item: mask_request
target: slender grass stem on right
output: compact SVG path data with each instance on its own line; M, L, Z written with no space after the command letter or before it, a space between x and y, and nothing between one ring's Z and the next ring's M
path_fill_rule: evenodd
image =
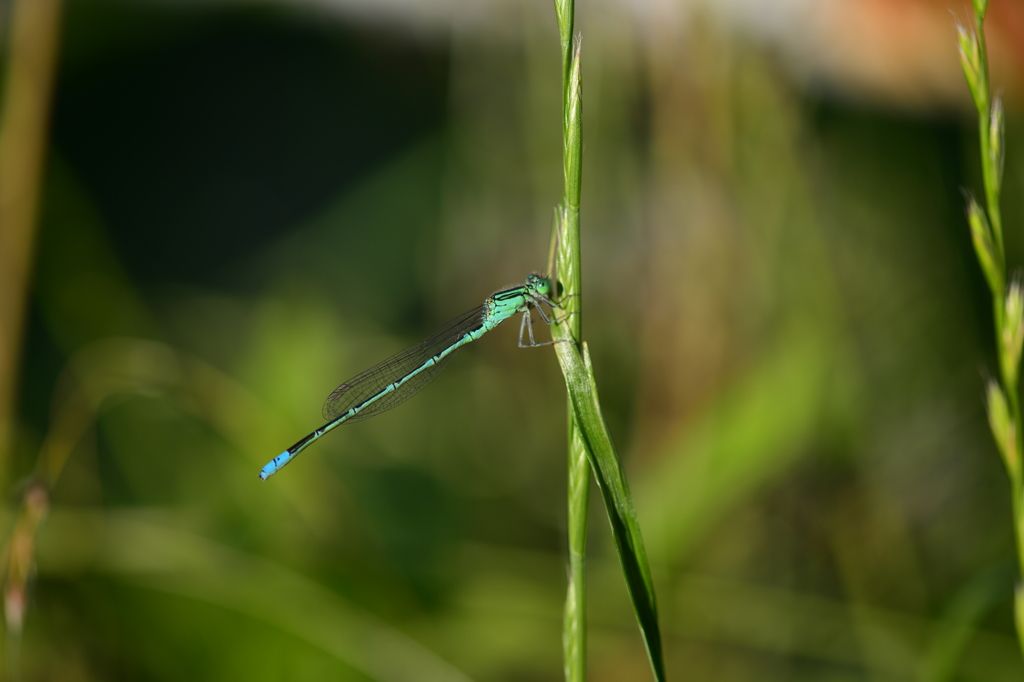
M642 537L626 479L602 413L587 345L582 339L581 311L580 206L582 170L582 90L580 41L574 37L574 0L555 0L562 52L563 98L563 152L564 192L552 235L557 253L557 280L564 288L561 300L565 313L560 323L552 325L555 349L567 385L569 414L569 474L568 495L569 577L563 629L565 679L569 682L584 682L586 675L585 557L590 473L594 475L605 506L626 583L655 680L666 680L654 590Z
M1008 283L1003 225L999 203L1004 159L1004 115L1001 100L991 95L984 25L989 0L974 0L974 23L969 27L957 21L957 40L963 71L979 117L978 124L985 203L984 209L971 194L967 193L967 213L974 249L991 293L999 369L999 378L989 380L987 387L987 407L990 426L1010 479L1013 520L1019 566L1024 568L1024 481L1021 469L1021 411L1019 393L1019 370L1024 331L1024 297L1019 279ZM1019 643L1024 653L1024 588L1019 580L1015 597L1015 617Z

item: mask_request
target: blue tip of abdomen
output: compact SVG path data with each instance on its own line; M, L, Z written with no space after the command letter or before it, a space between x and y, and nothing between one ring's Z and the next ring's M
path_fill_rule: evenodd
M285 451L273 459L264 466L259 473L259 478L262 480L266 480L271 476L282 468L292 457L291 453Z

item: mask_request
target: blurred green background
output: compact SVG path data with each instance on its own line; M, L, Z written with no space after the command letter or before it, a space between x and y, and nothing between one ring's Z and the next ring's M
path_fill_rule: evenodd
M20 632L8 622L5 665L26 680L436 680L551 681L561 679L561 613L565 584L565 401L563 384L551 349L520 351L513 323L466 348L434 385L396 411L333 433L265 484L255 474L266 461L319 424L320 402L336 385L545 264L553 207L561 195L560 65L551 3L243 3L68 0L64 6L15 401L4 537L39 466L56 477L33 551L36 567ZM748 21L688 4L579 3L577 26L584 38L583 321L611 431L625 461L655 576L669 675L673 680L1021 680L1024 668L1013 634L1011 597L1016 576L1007 479L986 427L983 383L995 368L990 303L970 246L961 188L979 188L976 131L957 68L951 20L942 3L906 2L937 14L943 32L929 56L952 85L928 87L894 57L883 70L894 81L872 88L799 42L816 29L780 8L770 31L755 30L767 3L728 3ZM650 675L600 503L594 496L589 567L590 680L644 680ZM1024 147L1020 119L1010 107L1003 205L1012 267L1022 262ZM995 70L1011 104L1016 93L1012 59ZM863 55L890 54L861 35Z

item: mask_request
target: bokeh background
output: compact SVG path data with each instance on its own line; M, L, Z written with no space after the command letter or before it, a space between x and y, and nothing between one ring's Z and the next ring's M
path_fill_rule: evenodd
M16 354L5 461L6 673L27 680L559 680L565 571L565 393L551 350L519 350L513 323L470 345L424 393L389 414L334 432L265 484L255 474L268 459L320 424L320 402L337 384L545 264L553 207L561 195L560 63L554 15L549 2L64 0L60 10L34 232L21 318L8 316L5 346ZM609 424L627 468L654 573L669 673L673 680L1021 680L1024 669L1013 631L1011 602L1016 576L1007 479L986 427L983 384L995 368L990 303L970 246L962 189L980 188L975 124L957 61L952 12L966 19L969 3L929 1L650 2L579 1L584 93L583 319ZM593 497L589 564L590 680L648 680L650 673L597 496ZM995 86L1009 103L1003 207L1012 269L1022 262L1024 139L1019 111L1024 58L1024 9L994 0L988 24ZM4 66L14 61L12 30L19 2L3 4ZM0 286L18 290L17 267L0 273ZM9 87L1 106L10 113L21 91Z

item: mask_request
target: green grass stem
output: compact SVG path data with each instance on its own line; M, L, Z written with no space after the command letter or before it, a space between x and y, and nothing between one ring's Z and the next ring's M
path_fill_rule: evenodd
M553 240L558 280L563 287L564 321L553 326L556 353L565 378L569 396L569 454L568 501L569 583L565 608L563 633L566 681L582 682L586 677L585 558L589 482L588 465L596 480L604 502L629 593L656 680L665 680L663 656L654 590L646 555L633 503L621 464L607 429L598 398L596 384L587 346L582 342L580 232L580 207L582 164L582 103L580 42L573 36L574 14L573 0L555 0L562 53L563 85L563 151L564 195L556 216Z
M985 196L985 208L981 207L972 195L967 196L967 215L973 244L980 266L991 291L1000 380L990 380L987 387L987 407L990 426L1010 479L1013 518L1019 567L1024 568L1024 481L1021 469L1021 411L1019 395L1019 367L1024 334L1024 298L1019 281L1008 282L1003 227L999 204L1004 158L1004 115L1001 100L991 95L984 26L988 0L974 0L974 24L969 28L958 21L956 35L962 68L979 117L978 122L982 174ZM1015 617L1020 647L1024 653L1024 591L1019 580L1015 598Z
M569 315L564 326L571 339L580 340L582 330L580 304L579 211L581 184L581 103L579 87L579 51L573 47L574 21L574 0L554 0L559 30L561 51L563 122L563 169L565 189L552 232L552 248L548 271L558 264L557 276L564 289L564 294L574 294L563 299ZM566 682L583 682L586 678L587 641L586 636L586 580L585 561L589 505L590 467L582 436L573 415L570 398L568 405L568 421L567 539L569 554L568 583L563 620L563 662ZM574 56L576 80L575 97L572 84Z

